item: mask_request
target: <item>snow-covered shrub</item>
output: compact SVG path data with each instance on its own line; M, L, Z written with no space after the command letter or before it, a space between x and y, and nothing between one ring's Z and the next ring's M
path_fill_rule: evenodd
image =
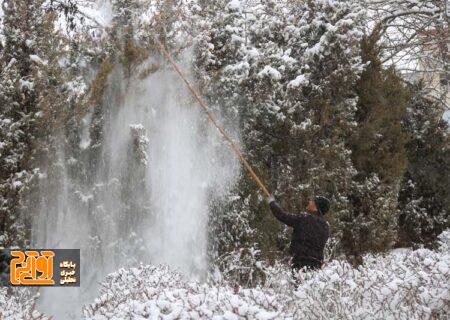
M142 266L138 268L122 269L110 275L102 285L100 297L93 303L85 307L83 311L87 319L121 319L128 318L135 319L139 318L170 319L237 319L242 316L251 319L274 319L284 312L284 303L280 300L282 296L273 295L258 289L241 289L228 286L214 286L184 281L180 275L170 271L166 266Z
M248 248L244 248L236 249L217 258L213 263L215 270L211 273L210 280L214 283L221 284L226 281L229 284L233 286L237 286L241 285L246 287L250 287L258 285L262 283L264 279L264 272L267 267L264 262L260 258L260 251L252 247Z
M24 319L43 320L49 319L48 317L42 314L35 309L36 301L37 297L32 295L28 288L14 288L11 287L7 288L0 288L0 320L20 320Z
M336 260L327 265L323 270L313 273L300 275L300 285L294 294L300 301L297 310L299 318L370 319L428 319L449 314L450 286L448 282L450 261L450 255L442 252L433 252L426 249L421 249L414 251L407 250L401 251L395 251L385 257L379 256L366 256L362 266L355 269L348 263Z
M345 261L334 260L326 264L322 270L307 273L300 272L297 279L298 287L294 286L290 269L285 266L277 264L271 267L260 267L267 277L264 285L251 288L243 288L226 282L203 284L185 281L180 275L163 266L142 266L138 268L122 269L108 276L100 291L100 297L91 304L84 307L84 315L86 319L134 319L143 318L176 319L431 319L442 319L450 315L450 284L448 280L450 276L450 231L446 231L440 237L440 249L436 251L421 249L413 251L409 249L398 249L386 255L368 255L361 266L354 268Z

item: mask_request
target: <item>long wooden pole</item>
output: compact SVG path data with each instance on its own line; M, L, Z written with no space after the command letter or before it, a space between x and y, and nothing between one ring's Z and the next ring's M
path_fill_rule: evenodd
M255 172L243 155L236 144L227 134L224 129L209 109L206 104L201 98L197 92L187 79L184 74L175 62L172 57L168 51L156 37L154 39L160 50L184 82L189 90L200 106L206 113L208 117L214 125L219 131L222 135L230 144L233 150L243 164L246 169L257 183L266 196L269 197L272 196L262 181Z

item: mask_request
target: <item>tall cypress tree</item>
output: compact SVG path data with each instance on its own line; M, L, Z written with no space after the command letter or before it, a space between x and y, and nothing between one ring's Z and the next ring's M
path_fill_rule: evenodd
M408 164L402 182L399 198L399 225L400 245L408 246L421 243L429 244L433 242L441 232L450 227L449 215L450 211L450 145L449 124L441 118L443 111L439 104L427 98L426 91L419 84L411 87L413 97L409 105L405 122L405 126L412 138L406 146Z
M384 69L379 59L380 53L376 43L368 36L361 41L362 51L362 58L365 68L356 86L358 97L356 120L358 124L353 136L349 140L352 152L352 161L357 171L349 196L350 213L341 218L342 239L341 243L345 252L359 259L362 253L369 251L382 251L392 247L396 238L396 210L399 186L407 162L405 146L409 136L402 126L402 121L405 115L409 96L401 78L397 74L393 68Z

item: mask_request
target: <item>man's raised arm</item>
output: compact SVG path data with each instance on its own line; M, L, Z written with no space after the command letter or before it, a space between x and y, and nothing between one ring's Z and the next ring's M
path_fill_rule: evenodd
M301 217L301 216L293 214L286 212L283 210L281 208L276 202L272 196L268 201L269 201L269 205L272 212L277 219L287 225L292 227L300 221Z

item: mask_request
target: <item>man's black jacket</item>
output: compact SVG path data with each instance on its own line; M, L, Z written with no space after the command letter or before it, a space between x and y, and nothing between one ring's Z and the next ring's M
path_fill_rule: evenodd
M328 222L320 215L304 214L293 214L283 211L275 201L270 202L270 208L272 212L278 220L293 228L290 251L293 256L294 262L304 258L311 259L319 262L323 262L323 251L330 234Z

